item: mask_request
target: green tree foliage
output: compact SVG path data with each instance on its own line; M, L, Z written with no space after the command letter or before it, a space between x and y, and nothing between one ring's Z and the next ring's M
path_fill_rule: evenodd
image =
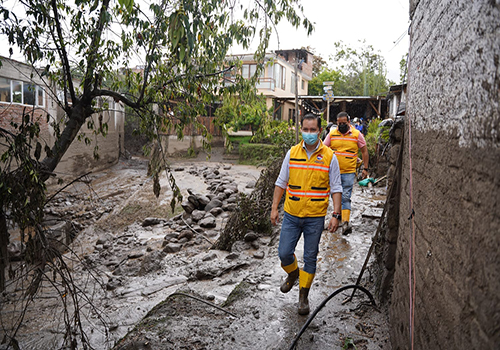
M344 85L344 77L341 71L338 71L333 69L329 69L325 67L318 75L314 76L312 80L309 82L308 89L308 95L320 96L324 94L323 86L323 82L328 81L334 81L333 90L335 95L339 95L336 91L339 91L339 87Z
M136 111L143 120L142 131L153 137L161 129L173 127L180 132L186 123L196 123L195 116L204 114L204 107L221 94L235 92L242 88L244 81L223 89L220 85L220 75L226 65L224 61L229 48L237 43L247 49L254 37L261 39L256 54L257 59L263 58L273 24L285 19L297 27L303 25L309 33L312 29L311 23L301 16L302 8L297 0L238 2L229 7L226 1L202 0L166 0L148 5L132 0L76 0L73 4L60 0L45 1L29 0L8 9L3 1L0 6L0 16L5 20L0 23L0 32L7 37L11 45L17 45L31 65L46 67L39 75L44 79L54 81L64 97L59 103L66 113L66 119L49 154L40 163L49 172L53 171L83 125L97 111L96 100L100 97L110 97ZM128 67L135 59L141 59L144 64L144 72L138 73L117 67ZM163 106L157 114L153 107L157 103Z
M355 49L348 47L342 42L337 42L334 44L336 51L332 58L335 63L340 66L341 71L343 72L345 85L341 86L338 95L354 95L352 96L362 95L366 96L379 94L388 91L390 83L386 78L386 65L385 60L378 51L377 53L372 45L367 44L363 40L362 45L359 49Z
M217 124L227 130L230 128L237 131L249 126L252 132L252 136L260 128L266 118L269 118L270 113L267 109L265 97L261 95L253 95L251 99L247 99L243 100L240 96L236 96L226 95L223 99L221 107L218 108L215 113Z
M355 49L348 47L342 42L334 42L335 52L331 57L329 61L334 68L329 68L325 63L309 83L309 95L323 95L323 81L334 81L333 92L335 96L371 96L385 93L393 83L386 78L386 66L385 59L372 46L362 42L361 48Z

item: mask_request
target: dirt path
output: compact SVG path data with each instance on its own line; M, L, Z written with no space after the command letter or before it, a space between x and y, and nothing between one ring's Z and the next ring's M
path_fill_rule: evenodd
M178 213L169 213L170 192L166 179L162 179L162 195L157 200L152 193L152 185L146 174L146 164L137 158L119 164L92 177L93 202L103 212L99 219L80 220L86 227L73 244L74 251L82 260L73 264L75 278L90 295L95 310L84 304L82 308L87 335L96 349L111 348L121 339L116 349L287 349L295 335L308 318L297 315L298 289L284 295L278 291L284 275L277 256L277 238L260 237L252 243L240 242L234 246L233 252L210 250L208 240L215 241L229 214L225 212L217 216L217 228L203 230L203 236L197 235L182 243L179 252L164 253L165 237L179 231L176 223L167 224L167 218ZM384 202L383 189L362 190L356 187L353 197L353 233L348 236L325 233L321 242L317 275L309 296L312 310L325 298L340 286L354 283L365 257L377 224L377 219L361 216L366 210L378 207ZM358 349L390 349L385 315L363 305L366 299L359 296L346 306L341 304L346 295L332 299L318 315L298 343L298 349L340 349L351 340ZM175 160L172 165L177 183L185 196L190 189L203 194L209 194L203 173L220 171L221 175L234 179L240 192L251 192L245 185L258 179L261 170L254 167L231 164L220 155L207 162L202 155L193 160ZM47 286L46 291L26 315L26 324L18 336L23 349L41 349L56 348L61 342L59 299ZM235 316L185 296L166 297L177 291L182 291L224 308ZM81 184L69 189L64 198L71 198L75 207L79 202L76 198L89 189ZM146 217L156 217L165 219L155 225L142 226ZM9 308L10 300L2 310L2 326L8 324L4 316L15 311ZM88 271L98 272L97 281L89 277ZM302 254L300 241L297 257L301 263ZM108 331L99 318L104 317Z

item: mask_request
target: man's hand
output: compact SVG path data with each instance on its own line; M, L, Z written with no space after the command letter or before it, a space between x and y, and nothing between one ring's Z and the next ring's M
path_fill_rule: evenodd
M279 213L277 209L272 209L270 218L271 220L272 225L277 225L279 222Z
M362 179L366 179L367 178L369 174L368 175L368 171L367 169L363 169L362 174Z
M339 223L338 219L332 217L329 222L328 227L328 231L330 232L334 232L338 229Z

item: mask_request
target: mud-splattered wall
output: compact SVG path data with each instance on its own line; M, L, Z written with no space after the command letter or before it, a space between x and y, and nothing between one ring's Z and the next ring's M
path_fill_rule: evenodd
M415 349L496 349L500 343L500 150L499 104L500 84L500 2L492 0L471 1L467 0L442 1L436 0L411 1L411 29L407 113L411 121L411 153L413 184L410 188L410 169L409 138L405 135L400 204L399 234L396 256L396 266L390 312L393 349L410 349L409 311L409 241L411 226L409 204L412 193L415 216L415 323L413 331ZM405 131L408 136L408 118Z

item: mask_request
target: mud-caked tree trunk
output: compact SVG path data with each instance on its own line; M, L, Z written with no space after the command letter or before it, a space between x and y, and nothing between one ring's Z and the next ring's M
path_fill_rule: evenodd
M57 139L51 150L51 153L44 158L41 163L42 171L41 177L43 181L47 180L52 172L53 172L68 149L78 134L78 133L88 117L92 116L92 112L91 104L85 105L80 103L71 109L71 114L69 115L69 119L59 139Z

